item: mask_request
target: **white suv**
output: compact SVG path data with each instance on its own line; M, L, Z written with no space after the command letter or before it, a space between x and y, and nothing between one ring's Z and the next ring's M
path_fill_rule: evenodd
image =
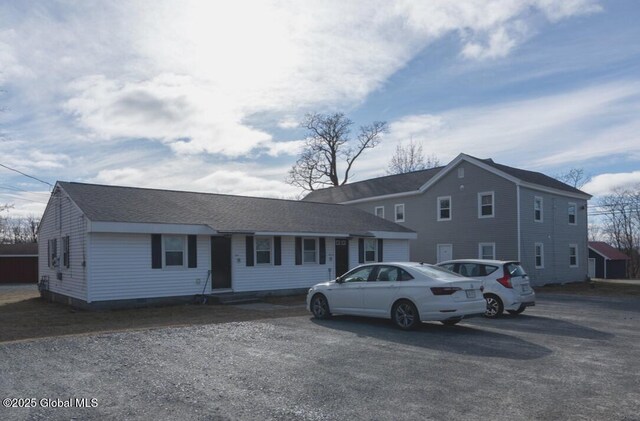
M505 309L512 314L521 314L527 306L535 306L535 293L530 285L528 277L518 261L481 260L477 259L461 259L442 262L437 264L438 266L467 277L480 279L483 283L483 294L487 302L487 309L484 316L491 318L499 317Z

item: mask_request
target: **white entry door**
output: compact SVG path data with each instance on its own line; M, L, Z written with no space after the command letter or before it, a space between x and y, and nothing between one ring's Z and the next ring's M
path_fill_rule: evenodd
M596 274L596 259L594 258L588 258L588 276L591 278L595 278Z
M452 244L437 244L437 263L453 259L452 258Z

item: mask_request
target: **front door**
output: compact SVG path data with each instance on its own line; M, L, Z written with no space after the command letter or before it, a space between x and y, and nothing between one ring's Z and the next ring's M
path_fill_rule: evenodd
M211 237L211 259L212 281L212 289L226 289L231 288L231 237Z
M437 263L453 259L452 258L452 245L450 244L438 244L437 247Z
M336 277L341 276L349 270L348 239L335 239L335 269Z
M596 259L594 258L588 258L588 276L591 278L595 278L596 276Z

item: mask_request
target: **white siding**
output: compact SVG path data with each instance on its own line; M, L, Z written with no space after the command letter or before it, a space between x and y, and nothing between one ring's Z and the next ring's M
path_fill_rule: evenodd
M335 238L326 238L326 264L309 264L295 265L295 237L282 237L281 243L282 251L282 265L276 266L272 264L264 265L246 266L245 236L232 236L232 287L235 292L306 288L320 282L324 282L335 278L335 266L334 262L335 250Z
M162 297L181 296L201 294L210 268L210 236L197 236L197 268L189 268L151 269L151 234L131 234L91 233L91 252L90 257L91 277L90 300L94 301ZM210 293L210 281L208 281L205 293Z
M391 262L404 262L409 261L410 257L409 248L409 240L392 240L384 239L383 242L383 260Z
M50 198L41 222L38 241L39 257L38 261L39 271L39 277L48 276L49 280L49 289L54 292L86 301L87 297L86 266L84 266L86 249L86 220L83 214L72 202L63 190L61 190ZM56 238L59 261L59 268L48 268L48 240ZM68 235L70 238L69 242L70 254L70 264L69 268L64 267L63 260L63 243L62 238ZM57 272L61 272L62 280L57 279Z

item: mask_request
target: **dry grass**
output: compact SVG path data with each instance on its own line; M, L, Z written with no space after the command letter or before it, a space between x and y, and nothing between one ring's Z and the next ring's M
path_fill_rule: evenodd
M551 285L535 288L536 293L551 293L574 294L588 296L640 296L640 285L620 284L598 281L594 282L579 282L560 285Z
M10 341L75 334L83 334L164 327L222 323L294 316L307 314L305 309L300 305L304 303L304 297L270 298L268 302L279 305L271 309L262 311L243 309L236 306L222 305L182 305L96 312L76 310L62 304L46 302L40 298L37 292L22 292L18 291L0 294L0 343Z

